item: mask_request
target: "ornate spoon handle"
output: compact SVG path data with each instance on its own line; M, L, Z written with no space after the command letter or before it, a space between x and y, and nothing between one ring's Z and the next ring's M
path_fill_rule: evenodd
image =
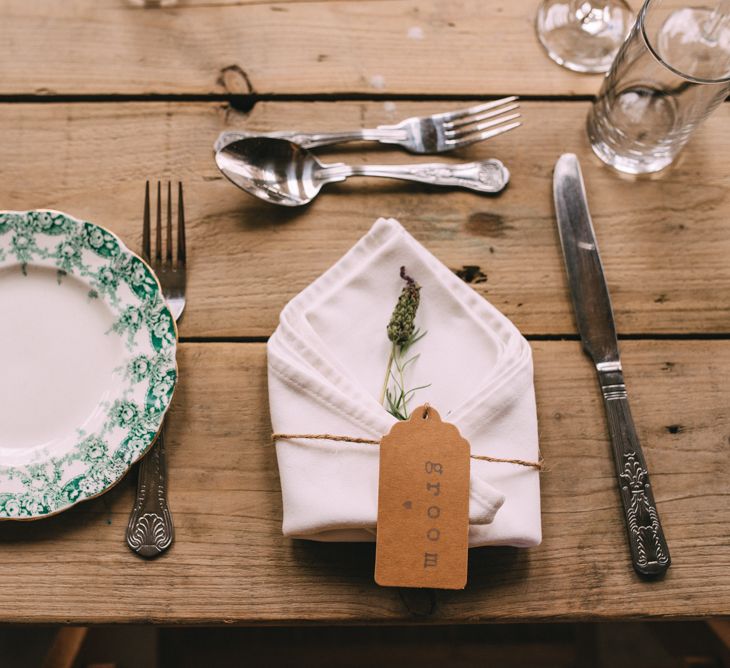
M135 552L144 558L151 558L159 555L168 549L173 540L174 532L171 514L167 502L167 474L163 425L159 435L151 450L142 460L140 465L136 500L130 518L126 534L127 545Z
M494 159L489 159L477 162L457 164L437 163L419 163L404 165L362 165L352 166L341 163L326 165L316 176L325 181L341 181L351 176L372 176L407 180L441 186L460 187L486 193L498 193L509 183L510 173L501 161Z

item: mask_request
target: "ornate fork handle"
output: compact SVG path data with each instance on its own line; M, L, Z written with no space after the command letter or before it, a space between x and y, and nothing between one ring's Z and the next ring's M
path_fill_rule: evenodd
M164 435L164 425L156 442L142 461L139 468L139 479L136 499L130 518L126 534L127 545L139 555L147 558L157 556L169 548L173 540L174 533L171 515L166 499L167 477Z
M376 141L389 144L399 144L408 141L407 130L393 126L380 126L376 128L326 133L305 133L282 131L262 133L239 131L229 131L221 133L215 143L213 150L218 151L225 146L237 140L254 137L282 138L293 142L307 149L311 149L341 143L356 141Z
M634 569L641 575L652 576L663 574L670 565L670 556L653 495L647 467L632 418L622 372L619 365L613 364L613 368L599 371L599 377L606 410L612 443L620 493L624 509L626 525Z
M340 181L352 176L371 176L401 179L442 186L462 187L485 193L497 193L504 189L510 178L509 172L502 162L494 159L460 164L424 163L408 165L366 165L352 166L341 163L326 166L317 176L326 181Z

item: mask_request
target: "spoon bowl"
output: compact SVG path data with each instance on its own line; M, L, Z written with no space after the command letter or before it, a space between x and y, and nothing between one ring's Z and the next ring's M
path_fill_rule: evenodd
M216 153L216 163L224 175L233 183L247 192L269 202L286 206L301 206L307 204L317 195L323 184L317 178L317 174L322 168L321 163L310 153L298 145L286 140L255 137L242 139L229 144Z

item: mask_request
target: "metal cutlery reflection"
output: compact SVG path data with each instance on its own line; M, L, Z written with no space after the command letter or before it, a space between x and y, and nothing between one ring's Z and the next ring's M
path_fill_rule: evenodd
M372 129L325 133L305 133L289 131L266 133L255 133L243 131L229 131L221 133L215 144L215 152L219 151L225 146L237 140L254 137L269 137L287 139L308 149L344 142L359 141L377 141L381 143L399 145L412 153L421 154L441 153L470 145L496 136L518 127L522 123L515 121L521 114L512 112L520 108L515 95L464 109L427 116L408 118L395 125L382 125Z
M577 157L572 154L563 154L555 166L553 183L555 207L560 237L578 328L586 354L591 358L596 368L607 414L620 495L622 500L630 549L634 568L640 575L655 576L664 573L670 565L670 556L656 507L647 467L631 414L623 374L611 304L586 199L585 189Z
M466 188L485 193L499 193L509 182L509 171L499 160L488 160L458 164L428 163L404 165L370 165L352 166L342 163L323 164L308 151L299 145L284 139L257 137L238 140L225 146L216 153L216 163L225 176L236 185L253 195L272 203L287 206L300 206L311 202L325 184L342 181L351 176L373 176L408 180L434 185Z
M148 558L157 556L169 548L174 539L174 529L167 499L167 473L163 422L158 438L139 465L137 494L126 532L126 540L129 547L140 556ZM186 251L183 194L182 184L178 182L176 261L173 258L173 242L171 192L171 183L167 182L166 237L165 249L163 257L161 200L161 185L157 182L157 196L155 242L155 251L152 255L149 182L146 182L143 222L143 257L150 265L159 279L164 296L176 321L180 319L185 306L186 278Z

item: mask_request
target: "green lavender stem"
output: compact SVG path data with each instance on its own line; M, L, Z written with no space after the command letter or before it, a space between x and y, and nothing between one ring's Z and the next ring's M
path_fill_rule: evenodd
M386 393L390 378L391 374L392 366L394 360L395 350L395 344L392 344L387 365L386 372L381 392L379 402L381 405L384 404Z

